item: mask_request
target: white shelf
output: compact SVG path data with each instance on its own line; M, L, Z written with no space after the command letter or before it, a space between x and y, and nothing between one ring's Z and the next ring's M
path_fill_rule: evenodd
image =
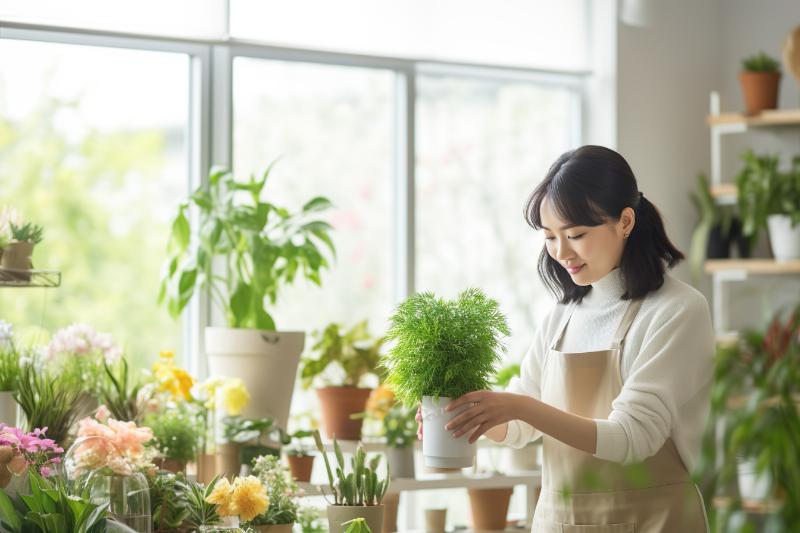
M541 483L541 474L538 470L533 472L510 475L464 475L459 473L455 474L433 474L420 478L402 478L392 479L389 486L388 493L392 494L406 491L466 488L479 488L483 489L515 487L521 485L535 488ZM331 494L327 484L301 482L297 485L309 496L318 496Z

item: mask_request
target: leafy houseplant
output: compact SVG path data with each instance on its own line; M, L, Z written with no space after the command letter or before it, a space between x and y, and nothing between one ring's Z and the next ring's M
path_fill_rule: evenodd
M778 91L781 75L779 62L763 52L746 58L742 62L742 71L739 77L745 101L747 115L755 115L766 109L776 109L778 99Z
M373 338L369 332L366 319L345 331L339 324L331 323L322 331L316 333L316 342L312 347L312 351L317 353L317 358L304 358L301 376L304 388L309 388L314 380L327 371L339 371L340 376L335 385L316 389L322 405L322 420L327 436L347 440L359 440L361 433L362 419L351 417L357 413L363 412L371 391L367 388L359 388L363 377L376 373L380 358L380 350L385 338Z
M313 431L300 430L289 435L290 440L290 444L284 448L287 459L291 472L293 478L298 481L309 482L313 471L314 455L311 450L313 447L313 443L310 448L303 444L303 439L313 436Z
M351 459L349 472L348 473L343 453L337 440L333 442L336 459L335 475L324 448L319 432L315 430L314 437L318 449L324 460L330 488L334 501L328 508L329 530L333 532L341 532L343 523L355 518L364 518L373 531L380 532L382 527L383 513L382 501L389 487L389 476L383 479L378 478L377 470L381 459L381 455L375 455L368 464L363 449L360 444Z
M690 251L692 269L694 277L699 277L704 259L727 258L729 254L733 225L733 215L729 207L719 205L712 196L707 177L701 174L698 178L698 188L689 195L699 215L699 219L692 236Z
M189 506L184 494L181 483L185 483L185 478L171 472L159 471L153 473L149 473L147 477L149 486L151 506L151 514L153 521L152 528L155 533L188 533L189 527L184 525L190 513Z
M102 360L106 379L101 384L99 397L102 403L107 407L114 418L119 420L140 422L144 409L144 404L148 398L144 393L144 383L135 378L131 378L126 358L121 358L119 362L109 365L108 361Z
M771 518L773 530L790 530L800 519L800 443L797 439L800 429L800 305L786 319L774 318L765 332L748 332L739 341L719 345L716 356L710 420L720 420L724 424L721 439L715 424L710 424L703 441L703 451L699 474L710 483L703 489L708 497L719 496L729 504L721 509L713 508L711 518L716 531L732 527L743 528L750 519L741 508L753 497L746 483L754 477L765 484L768 490L764 496L779 509ZM730 490L738 474L740 490ZM752 475L743 467L751 463L755 471Z
M65 447L69 430L80 415L82 392L73 383L67 380L59 379L30 365L24 365L21 369L19 377L18 388L14 394L14 398L20 406L25 415L27 431L32 431L37 428L48 428L48 437Z
M249 464L256 458L262 455L279 455L279 448L268 445L263 439L268 436L275 442L288 442L289 438L281 428L274 425L274 421L269 418L251 419L240 416L227 416L222 418L224 443L220 448L220 452L217 456L218 460L218 472L224 472L230 474L238 474L242 464ZM224 461L219 460L224 457Z
M423 412L423 455L428 466L451 468L471 466L476 447L467 443L467 435L455 440L444 428L451 416L442 410L448 402L468 392L489 388L494 366L501 360L498 351L506 349L501 345L501 336L510 334L504 315L500 312L498 303L475 288L463 291L455 300L447 301L429 292L415 294L399 305L390 320L391 324L387 337L396 343L382 362L388 373L387 382L392 388L400 401L410 407L422 400Z
M4 245L2 256L0 259L0 266L7 269L22 270L29 270L33 268L31 258L35 244L41 243L43 232L42 226L28 222L18 226L14 222L10 222L11 237L11 241ZM21 279L30 279L30 273L18 273L17 276Z
M298 505L296 498L299 493L299 489L291 477L287 468L281 464L279 458L271 455L257 458L253 464L253 473L266 489L269 500L269 505L266 511L249 522L248 525L260 531L270 531L274 533L284 532L291 533L292 525L297 519ZM268 529L263 526L285 526L281 528L272 527Z
M400 405L393 405L383 418L382 424L388 450L387 459L393 476L399 478L415 478L414 457L414 444L417 439L417 431L416 410Z
M209 289L213 301L224 314L229 328L206 328L206 345L211 375L225 375L242 378L255 397L246 415L253 417L272 416L282 428L286 426L297 364L305 340L302 332L277 333L275 320L264 306L274 305L284 287L293 283L298 275L316 284L321 285L321 272L329 266L322 247L335 254L330 224L315 217L332 206L325 197L311 198L297 213L276 205L263 198L272 165L258 179L252 176L246 181L237 180L229 170L215 168L211 170L207 186L199 187L180 208L172 226L169 253L158 298L175 318L181 313L196 292ZM196 209L199 216L194 228L188 217L190 208ZM213 268L215 264L224 263L224 270Z
M153 435L152 445L158 452L161 458L161 468L175 472L183 471L187 462L194 460L197 454L201 431L198 422L193 414L179 408L147 416L144 424L152 429Z

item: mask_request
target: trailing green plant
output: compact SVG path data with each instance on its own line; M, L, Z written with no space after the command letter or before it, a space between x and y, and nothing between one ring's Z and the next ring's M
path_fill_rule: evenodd
M77 418L85 408L81 390L68 380L62 380L29 364L21 367L17 389L14 393L14 397L24 413L26 422L26 431L30 432L38 428L47 428L48 437L63 445L66 441L70 427L74 424Z
M20 355L11 341L5 343L0 343L0 392L13 392L17 387L20 371Z
M321 331L314 332L315 343L310 350L317 354L316 358L304 358L301 373L303 387L307 389L311 386L314 379L322 374L330 367L337 367L343 373L343 377L334 382L339 386L357 387L364 376L371 374L377 374L380 360L380 350L385 341L384 337L373 338L369 333L368 322L364 320L356 324L349 330L344 330L342 326L336 323L331 323Z
M489 388L494 368L501 358L497 351L506 351L499 338L511 334L506 321L496 301L487 297L478 288L464 290L455 300L447 301L428 292L413 295L398 306L390 320L388 339L396 342L382 361L388 372L387 382L403 404L412 407L424 396L456 398L468 392Z
M11 222L10 224L12 240L20 242L27 242L35 245L41 242L43 237L43 226L28 222L18 227L15 223Z
M0 490L0 525L3 531L10 533L105 533L107 526L106 514L108 503L96 504L91 502L88 488L79 489L60 477L44 478L33 469L29 469L27 484L30 493L11 498L4 491Z
M519 363L513 363L502 368L496 373L493 384L496 388L503 389L507 388L514 377L518 377L520 375L521 367Z
M372 531L364 518L356 518L343 523L342 522L342 526L346 526L343 533L372 533Z
M146 417L144 422L146 426L151 428L154 438L149 444L158 450L160 457L185 462L191 461L197 456L198 446L202 431L195 415L181 408L167 410L161 413L153 414Z
M733 218L731 207L719 205L713 198L708 180L704 173L697 176L698 185L696 190L690 193L691 200L698 214L698 221L692 236L689 255L692 272L695 278L699 278L707 252L709 237L713 228L720 225L722 235L729 235Z
M317 447L324 460L329 481L329 486L334 499L333 505L342 506L372 506L380 504L388 489L390 481L388 463L386 477L382 479L378 478L377 470L380 464L382 455L375 455L367 465L366 454L360 444L351 458L350 471L347 472L345 460L337 440L333 441L336 460L335 476L325 450L318 430L315 430L314 437Z
M164 471L149 472L147 476L148 482L151 507L151 514L153 522L153 532L158 533L189 533L189 528L184 524L190 513L188 504L181 489L181 483L187 483L183 475L177 475L173 473Z
M383 418L382 423L387 446L393 448L406 448L413 445L417 438L417 432L418 426L415 418L416 414L416 410L400 405L393 405Z
M717 495L730 496L730 506L721 509L709 508L715 531L740 531L751 518L744 510L736 494L725 495L725 487L735 483L739 459L754 459L758 474L767 473L772 485L772 498L781 505L772 518L776 531L790 530L790 526L800 523L800 439L800 413L797 408L800 401L800 305L784 320L776 316L764 332L748 331L738 341L719 345L716 353L714 382L712 387L710 423L703 440L702 454L697 476L709 503Z
M742 67L744 71L755 72L780 72L780 62L765 53L765 52L761 51L758 53L747 57L742 60Z
M208 485L204 486L196 482L187 480L177 480L176 484L180 491L178 494L186 501L188 508L188 514L184 524L193 530L205 526L220 524L222 521L216 510L217 506L206 501L213 491L214 487L219 479L217 475Z
M248 523L250 525L265 525L288 524L294 523L297 519L298 509L297 497L300 492L289 471L280 461L278 457L270 455L266 455L256 458L253 462L253 473L266 489L269 499L269 505L266 511Z
M126 358L122 357L117 363L110 365L104 358L102 362L105 374L100 386L99 400L109 409L113 418L118 420L140 422L143 414L144 403L148 398L142 396L143 388L145 383L141 380L131 376Z
M276 330L274 319L265 309L265 300L274 305L282 288L293 283L298 273L315 284L321 285L320 273L330 265L320 249L324 244L335 258L335 248L330 235L332 227L327 222L314 218L315 214L331 207L331 202L325 197L314 197L295 213L262 199L271 168L271 164L258 180L254 175L247 181L237 181L229 170L217 168L211 170L207 186L200 187L180 207L172 226L168 257L157 301L166 304L171 316L178 317L197 290L209 290L213 301L224 313L229 327ZM194 233L188 217L190 206L197 208L199 219ZM224 261L226 268L223 272L211 270L215 259ZM189 246L193 235L197 236L195 242Z

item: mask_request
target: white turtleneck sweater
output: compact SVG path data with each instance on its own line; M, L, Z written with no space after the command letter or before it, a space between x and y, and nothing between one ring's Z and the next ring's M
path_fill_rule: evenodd
M715 342L707 301L696 289L666 274L663 287L647 295L625 338L622 351L621 369L623 388L612 404L612 411L607 420L597 419L596 457L620 463L637 462L655 454L671 436L689 472L697 465L702 435L708 418ZM576 306L562 342L561 352L580 352L609 349L628 302L620 299L625 289L620 269L616 269L593 285L587 296ZM569 305L557 304L539 327L533 343L523 359L520 377L513 380L506 390L539 398L542 362L548 354ZM509 423L505 444L520 447L542 436L540 432L524 422L515 419Z

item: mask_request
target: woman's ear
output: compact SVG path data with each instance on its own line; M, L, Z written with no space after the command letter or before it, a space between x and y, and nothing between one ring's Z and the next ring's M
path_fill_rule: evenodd
M629 207L625 207L622 212L619 219L620 225L622 232L623 238L627 239L630 235L635 225L635 211Z

